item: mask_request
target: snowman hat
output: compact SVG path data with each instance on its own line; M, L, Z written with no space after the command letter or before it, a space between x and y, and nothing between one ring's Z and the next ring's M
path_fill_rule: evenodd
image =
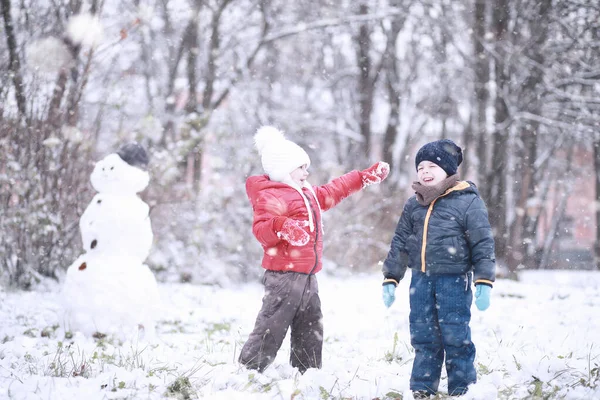
M148 155L146 151L139 143L135 142L130 142L121 146L116 152L120 157L124 161L129 165L143 169L147 168L149 161Z
M262 126L257 131L254 137L254 143L261 157L261 162L264 170L271 180L281 182L287 182L289 179L289 174L297 168L305 165L310 166L310 158L304 149L297 144L285 138L283 132L272 126Z

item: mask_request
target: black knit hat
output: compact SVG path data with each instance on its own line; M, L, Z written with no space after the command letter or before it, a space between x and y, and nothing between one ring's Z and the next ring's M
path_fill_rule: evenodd
M140 168L146 168L149 162L149 158L147 153L143 147L136 142L131 142L126 144L125 144L118 149L117 154L126 162L130 165Z
M437 140L426 144L419 149L415 158L415 167L418 168L418 165L423 161L429 161L434 163L441 167L446 173L449 176L456 174L458 167L463 160L462 149L451 140L447 139Z

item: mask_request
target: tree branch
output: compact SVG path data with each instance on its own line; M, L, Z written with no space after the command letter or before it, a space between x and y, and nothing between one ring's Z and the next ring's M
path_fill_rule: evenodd
M386 11L377 13L360 15L354 15L337 18L324 19L315 21L310 23L306 23L296 24L292 27L285 28L266 36L262 40L262 44L270 43L288 37L297 35L308 31L321 29L334 26L345 25L355 23L359 23L374 20L378 20L393 16L401 15L405 14L405 11L391 8Z
M7 43L9 51L10 66L9 71L11 72L15 89L15 96L19 113L23 118L26 114L26 101L23 89L23 81L21 73L21 68L20 61L17 50L17 45L11 13L11 4L10 0L0 0L0 6L4 21Z

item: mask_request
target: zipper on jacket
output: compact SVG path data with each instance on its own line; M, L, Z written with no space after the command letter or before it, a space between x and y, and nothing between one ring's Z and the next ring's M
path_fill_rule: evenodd
M425 258L426 251L427 238L428 230L429 220L432 213L433 207L435 203L438 199L447 195L454 191L459 190L465 189L470 186L468 182L464 181L460 181L451 188L450 188L444 193L439 196L430 203L425 219L424 224L423 236L422 240L421 259L421 272L426 273L426 263L425 265L426 257Z
M421 272L425 273L426 271L425 256L428 230L429 220L435 203L439 197L435 199L434 199L429 206L428 211L427 211L424 223L423 238L421 253L421 264L422 262Z
M307 202L310 208L308 211L312 213L315 225L315 240L313 248L315 256L315 262L312 268L309 273L311 276L313 272L316 268L318 264L318 255L317 248L318 240L320 232L320 221L321 220L317 221L317 216L312 205L310 201Z

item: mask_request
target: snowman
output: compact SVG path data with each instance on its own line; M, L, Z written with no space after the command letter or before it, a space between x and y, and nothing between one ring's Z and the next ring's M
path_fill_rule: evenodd
M79 220L84 252L67 270L62 299L65 303L65 316L66 330L79 331L87 335L102 334L112 334L122 338L129 338L133 335L149 338L153 337L156 314L159 304L158 288L154 275L144 263L150 251L153 239L148 206L137 194L146 188L149 182L149 174L144 169L148 163L148 155L138 143L129 143L96 163L90 178L92 185L97 192Z

